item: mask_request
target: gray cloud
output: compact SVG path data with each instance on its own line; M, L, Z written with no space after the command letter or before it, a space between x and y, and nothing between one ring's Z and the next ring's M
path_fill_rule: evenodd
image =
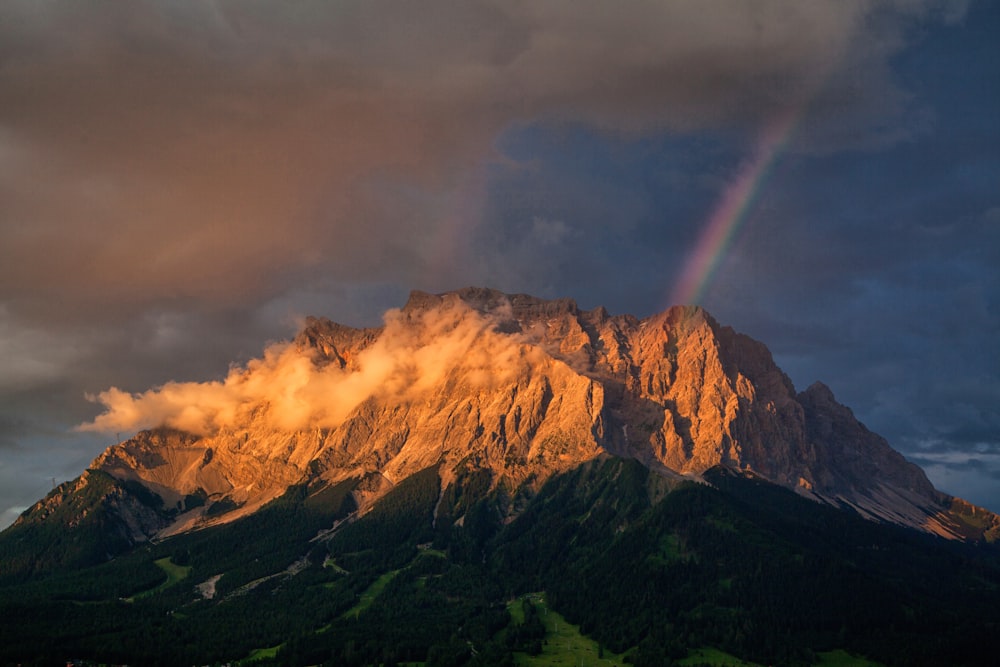
M687 130L758 122L809 91L818 77L832 85L813 103L836 114L840 130L859 136L900 120L899 91L886 70L888 57L900 47L902 19L928 11L924 5L845 2L639 3L626 13L601 3L444 3L420 8L404 3L148 3L114 3L97 8L45 2L8 3L0 83L0 125L10 168L0 172L4 234L0 284L10 286L1 296L13 312L39 319L87 317L95 306L127 317L153 299L181 298L210 303L243 303L281 294L311 270L349 280L410 280L429 269L437 240L453 231L448 217L462 216L461 225L476 225L480 210L459 200L477 195L467 173L483 167L495 137L511 122L544 119L583 122L614 131Z

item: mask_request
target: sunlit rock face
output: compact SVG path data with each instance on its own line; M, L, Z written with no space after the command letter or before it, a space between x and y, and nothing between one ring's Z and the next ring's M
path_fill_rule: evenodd
M168 428L148 429L104 452L91 466L119 479L140 481L177 511L160 536L225 521L251 513L296 483L331 483L359 475L382 480L368 489L365 505L410 474L437 465L446 484L464 471L487 469L495 485L539 485L552 475L605 453L637 459L663 475L695 477L718 464L753 474L821 501L848 506L871 518L895 522L952 537L976 537L952 510L953 500L934 490L921 470L868 430L819 383L798 394L763 344L721 325L700 308L679 306L644 319L607 313L602 307L584 312L570 299L548 300L476 288L438 295L414 292L403 309L387 314L385 327L360 330L313 317L292 343L213 387L174 387L169 410L155 391L109 407L109 424L155 406ZM185 422L184 392L212 398L212 411ZM175 427L188 422L206 425L193 434ZM996 530L995 515L976 522Z

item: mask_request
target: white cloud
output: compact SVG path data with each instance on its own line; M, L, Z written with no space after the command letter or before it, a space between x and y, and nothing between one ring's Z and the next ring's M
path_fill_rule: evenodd
M359 353L352 365L344 369L334 364L318 364L314 350L286 342L269 345L262 358L252 360L244 367L233 368L224 380L205 382L171 382L135 395L113 387L92 398L106 409L91 422L80 426L80 431L125 432L165 425L204 436L225 427L246 423L261 409L270 428L289 431L318 427L331 428L340 424L357 406L373 396L390 402L409 401L439 389L447 381L460 382L475 390L492 386L523 370L538 353L515 339L493 331L494 322L476 313L456 298L449 298L438 308L410 312L395 310L386 313L384 331L373 344Z

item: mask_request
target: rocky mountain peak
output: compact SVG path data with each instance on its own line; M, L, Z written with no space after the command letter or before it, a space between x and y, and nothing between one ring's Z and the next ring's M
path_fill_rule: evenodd
M828 405L832 406L837 404L835 397L831 388L817 380L802 392L802 397L807 397L818 404Z
M403 309L388 312L383 327L359 329L312 317L293 342L226 382L241 404L213 416L216 429L198 434L159 430L145 432L111 448L91 466L115 478L143 484L181 512L160 533L176 532L250 513L295 483L330 484L353 477L380 478L368 500L420 470L436 465L445 484L474 470L509 488L540 484L553 475L605 454L635 459L666 476L695 478L716 465L753 474L822 502L851 507L870 518L896 522L951 537L967 535L948 498L934 489L923 473L862 424L819 382L799 394L763 344L720 324L699 306L677 306L645 318L610 314L602 307L582 311L572 299L548 299L471 287L441 294L413 291Z

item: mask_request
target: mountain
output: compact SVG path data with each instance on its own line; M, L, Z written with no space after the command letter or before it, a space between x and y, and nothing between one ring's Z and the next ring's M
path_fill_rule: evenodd
M797 393L763 344L718 323L701 308L679 307L642 319L558 301L471 288L438 295L416 292L378 328L357 329L314 317L291 343L277 344L223 381L167 385L136 396L109 389L93 428L150 425L101 454L80 477L53 490L0 536L0 664L64 664L67 658L166 665L250 661L256 664L522 664L529 653L568 650L552 624L573 623L583 645L638 665L666 665L719 651L762 664L817 664L847 651L889 664L995 664L1000 564L995 545L1000 517L935 490L921 471L860 423L821 383Z
M488 470L492 485L539 485L551 476L605 453L634 459L670 478L699 478L706 470L719 465L753 474L818 501L852 509L869 518L901 524L954 539L994 539L1000 530L997 516L936 491L921 470L867 429L818 382L799 394L763 344L719 324L700 307L676 307L644 319L579 309L571 299L546 300L476 287L439 295L414 292L403 309L390 313L384 328L356 329L314 317L281 356L270 376L252 365L241 372L240 384L271 383L273 376L307 365L311 381L256 394L233 408L236 415L198 434L162 427L144 431L102 453L82 478L64 485L27 511L13 528L36 523L90 490L91 480L119 486L105 507L121 538L134 543L233 520L253 512L300 482L334 484L345 479L376 475L360 504L364 508L401 480L432 465L440 466L446 485L459 471ZM289 426L285 414L299 412L303 401L312 413ZM122 486L148 490L153 506Z

